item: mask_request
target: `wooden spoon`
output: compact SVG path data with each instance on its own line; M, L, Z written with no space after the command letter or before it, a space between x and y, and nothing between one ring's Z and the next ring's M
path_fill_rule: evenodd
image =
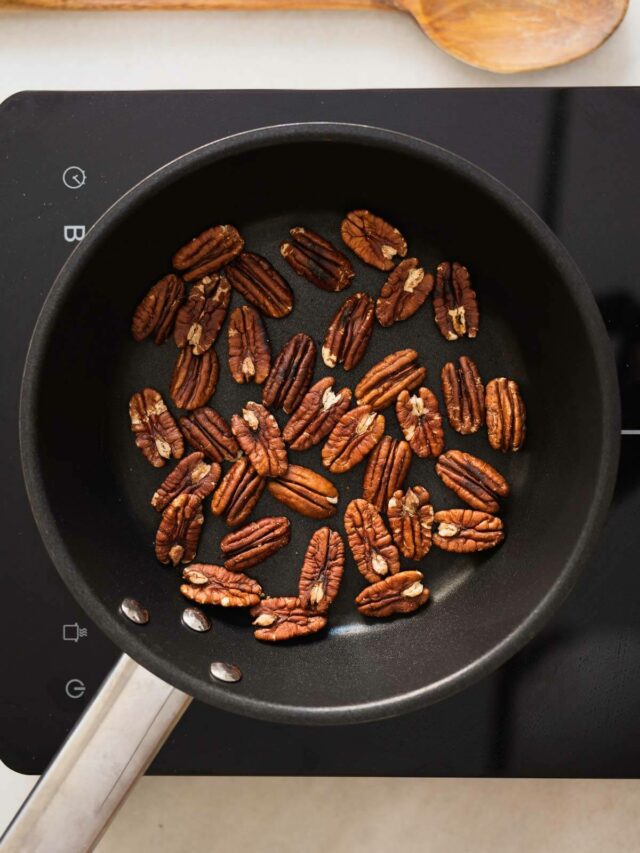
M455 57L473 66L500 73L522 72L559 65L581 57L599 47L619 26L627 10L629 0L409 0L409 10L416 18L422 28L438 46Z
M0 0L0 6L30 6L63 9L291 9L346 9L375 8L404 10L412 15L421 27L439 47L465 63L495 72L508 73L539 69L568 62L594 50L614 32L626 13L629 0Z

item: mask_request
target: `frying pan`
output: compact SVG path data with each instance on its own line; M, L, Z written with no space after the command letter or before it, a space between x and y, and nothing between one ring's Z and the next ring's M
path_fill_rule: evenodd
M518 197L485 172L441 148L384 130L352 125L304 124L260 129L212 143L171 162L127 193L95 225L59 274L38 320L25 366L20 417L23 467L30 500L44 541L60 574L90 617L126 653L5 837L6 850L88 850L138 774L142 773L192 696L228 711L282 723L327 724L367 721L405 712L445 698L492 671L530 639L567 595L595 541L607 511L617 467L619 420L616 372L603 324L589 289L561 243ZM366 620L352 604L363 583L350 558L326 634L288 645L261 644L253 638L245 612L212 611L213 629L199 634L182 625L178 573L155 562L152 545L158 518L148 499L168 470L151 469L134 446L126 415L129 396L146 385L158 387L167 400L175 345L134 344L128 332L132 311L149 286L168 271L171 253L209 225L228 221L239 227L249 248L269 258L293 286L297 305L288 319L266 321L274 354L293 333L305 329L321 344L329 320L348 293L360 288L376 295L385 275L354 261L357 279L346 294L327 294L296 278L279 256L278 247L292 226L303 224L339 243L339 222L347 209L369 208L399 227L411 250L430 270L444 258L468 265L480 299L481 325L477 340L444 341L434 325L430 303L409 320L387 329L376 328L364 361L350 374L335 370L337 386L355 383L381 356L411 344L428 370L426 384L438 391L441 365L466 353L475 360L485 381L503 374L518 380L528 409L528 438L523 452L504 456L491 451L483 433L463 438L447 428L446 446L463 448L493 463L513 485L503 515L508 535L502 547L483 555L457 556L432 549L423 566L433 601L410 619ZM285 512L292 520L292 543L253 572L270 595L293 594L305 545L319 523ZM212 404L228 416L260 391L233 383L227 369L224 333L217 344L222 375ZM438 509L459 504L434 475L432 461L413 459L407 482L426 484ZM334 480L340 491L339 513L330 523L339 530L346 502L361 493L362 465ZM223 522L208 515L197 559L216 562ZM137 599L150 613L147 625L133 624L120 610L125 597ZM211 663L234 664L243 677L234 684L211 678ZM283 507L265 493L253 516L283 514ZM320 449L292 455L292 461L320 470ZM387 409L387 432L400 437L393 410ZM315 379L330 372L318 360Z

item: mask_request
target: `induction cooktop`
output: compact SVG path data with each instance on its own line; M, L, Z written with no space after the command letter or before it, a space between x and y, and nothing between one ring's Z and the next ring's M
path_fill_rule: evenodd
M0 610L3 653L0 657L0 757L11 769L40 774L120 653L86 617L61 582L40 541L22 483L18 447L18 407L21 372L31 330L47 291L67 256L102 212L130 187L169 160L210 141L250 128L296 121L342 121L376 125L405 132L451 149L495 175L528 202L561 238L581 268L598 301L616 353L623 404L622 453L616 493L600 545L571 596L541 634L495 674L454 697L429 708L399 718L366 725L318 728L277 725L236 717L194 702L150 768L152 774L291 775L633 777L640 775L640 570L640 237L640 89L512 89L481 90L21 93L0 105L0 401L0 440L3 489L0 546L3 576ZM574 423L573 429L589 429L589 423Z

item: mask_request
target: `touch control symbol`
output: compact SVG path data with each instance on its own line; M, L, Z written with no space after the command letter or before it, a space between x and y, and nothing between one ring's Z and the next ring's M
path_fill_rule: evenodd
M65 241L70 243L80 241L84 238L86 231L86 227L83 225L64 225L64 237Z
M78 699L82 697L86 691L86 687L82 680L75 678L68 680L65 686L65 692L68 697L74 699Z
M87 638L87 629L79 626L78 622L72 624L67 624L63 625L62 637L64 641L70 641L77 642L82 638Z
M78 189L84 186L86 182L86 173L81 167L75 166L71 166L66 168L62 175L62 179L65 186L70 189Z

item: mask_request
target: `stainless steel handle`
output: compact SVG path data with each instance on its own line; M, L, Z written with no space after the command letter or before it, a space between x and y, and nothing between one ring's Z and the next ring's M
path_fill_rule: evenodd
M111 819L148 766L189 705L192 697L171 686L123 655L119 660L16 816L0 841L1 853L82 853L93 849Z

